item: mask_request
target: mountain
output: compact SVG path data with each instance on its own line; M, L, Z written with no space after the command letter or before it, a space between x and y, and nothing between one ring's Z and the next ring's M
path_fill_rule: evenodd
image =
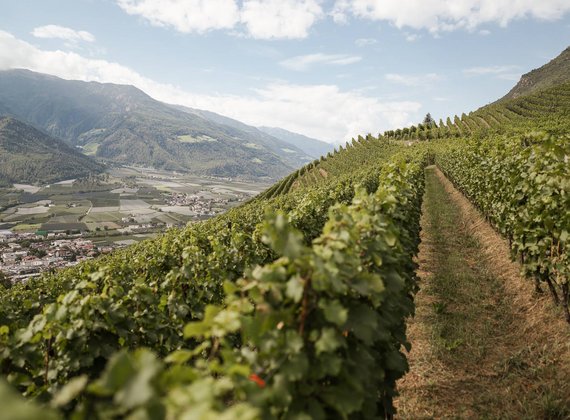
M261 131L288 143L300 149L308 155L314 158L319 158L334 150L334 146L323 141L312 138L280 128L274 127L263 127L258 127Z
M520 80L500 101L515 98L549 88L563 83L570 82L570 47L568 47L557 57L541 67L523 75Z
M65 144L60 140L54 138L40 131L29 125L10 117L2 117L0 121L0 179L5 183L48 183L85 176L91 173L103 172L103 166Z
M290 160L297 166L297 162L307 163L311 161L312 155L308 153L302 148L297 145L291 143L282 138L269 134L258 128L243 123L237 120L209 111L196 109L177 105L172 105L177 109L199 116L213 123L233 128L247 134L252 142L256 144L263 145L273 151L274 153L282 155L284 159Z
M142 91L132 86L103 83L64 80L56 77L24 70L0 70L0 114L11 116L36 126L74 146L80 146L84 153L105 161L119 164L147 166L207 175L252 178L280 178L311 159L296 148L287 146L285 151L282 142L269 136L259 137L242 127L226 125L203 117L197 113L187 112L153 99Z

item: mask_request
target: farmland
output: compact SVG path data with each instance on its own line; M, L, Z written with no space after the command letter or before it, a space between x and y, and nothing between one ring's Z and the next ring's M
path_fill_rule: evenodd
M265 186L228 180L195 177L187 178L181 175L164 171L149 171L133 168L116 168L109 174L89 180L71 180L43 186L19 185L0 191L0 270L13 281L24 281L45 271L72 266L79 262L105 254L117 248L123 248L154 237L167 229L206 219L223 212L250 198Z
M129 228L143 224L155 227L157 232L167 227L180 226L192 221L202 220L224 211L246 200L264 189L267 185L185 175L163 171L155 171L136 168L117 168L111 170L105 181L90 185L79 184L73 180L45 186L17 185L10 189L0 189L0 229L22 232L30 232L38 230L53 231L81 230L108 242L113 242L113 237L119 235L123 238L128 235ZM188 206L168 204L170 195L190 195L196 197L196 202L205 204L192 210ZM134 240L140 241L140 237L133 236Z

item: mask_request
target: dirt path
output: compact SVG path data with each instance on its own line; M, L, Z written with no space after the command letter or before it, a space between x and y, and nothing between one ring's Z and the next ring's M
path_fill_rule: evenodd
M519 267L510 261L508 247L470 204L435 167L426 169L426 193L424 201L422 243L419 256L420 292L416 296L417 313L409 323L409 333L412 349L409 355L410 371L398 384L401 396L397 399L398 418L409 418L570 419L570 328L551 304L548 297L534 295L532 282L521 277Z

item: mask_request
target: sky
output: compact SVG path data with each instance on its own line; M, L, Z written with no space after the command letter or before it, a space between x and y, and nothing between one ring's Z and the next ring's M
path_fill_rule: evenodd
M276 126L333 143L342 143L360 134L376 133L420 122L428 111L437 120L472 111L504 96L523 74L546 63L570 45L570 0L2 0L0 19L0 69L24 68L69 79L118 83L135 85L157 100L213 111L255 126Z

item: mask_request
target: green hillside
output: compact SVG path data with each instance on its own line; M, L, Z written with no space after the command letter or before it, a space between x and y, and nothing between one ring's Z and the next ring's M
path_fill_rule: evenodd
M570 48L568 48L555 59L538 69L524 75L519 83L504 97L500 100L469 113L451 117L428 126L420 125L386 131L382 135L387 138L402 140L431 140L440 138L472 136L477 135L488 135L492 133L519 132L525 132L531 130L543 130L550 133L567 133L570 128Z
M13 118L5 117L0 119L0 179L7 183L18 183L43 184L87 176L89 174L103 172L103 166L78 152L61 141L53 138L26 124Z
M208 175L251 178L277 178L311 160L301 150L244 124L238 125L226 125L227 121L214 121L155 100L132 86L66 80L25 70L0 71L0 114L12 116L40 128L73 146L82 147L85 153L111 163L162 168Z
M441 121L430 126L419 125L384 132L383 137L401 140L428 140L452 137L462 137L476 135L487 135L491 133L522 132L529 130L544 130L551 133L567 133L570 126L570 104L568 100L570 96L570 82L512 99L508 99L488 105L468 114L447 118L446 122Z
M181 106L172 106L175 108L191 114L196 115L215 124L218 124L235 130L248 140L251 144L266 148L281 157L295 167L301 166L300 164L310 161L312 154L305 150L301 145L278 136L267 133L262 129L247 125L241 122L221 115L213 112L202 110Z
M45 407L44 415L80 418L319 418L392 418L399 381L409 370L410 337L407 322L415 312L414 298L420 288L418 266L426 262L417 257L425 225L421 221L427 166L435 165L480 212L482 216L508 243L508 249L538 293L553 295L552 314L570 321L570 169L569 84L561 84L481 108L473 113L428 126L419 125L358 138L285 177L255 199L216 218L168 231L159 237L60 272L45 275L0 291L0 367L2 375L23 395L36 401L27 408ZM535 400L547 395L531 412L513 396L498 403L517 407L516 418L563 418L568 413L565 384L553 386L541 394L543 384L534 382L542 365L563 363L565 343L552 350L553 341L539 342L539 361L525 357L536 349L524 348L501 363L493 359L481 374L494 383L509 375L522 375L525 389ZM436 365L428 374L432 377L447 356L482 350L452 336L453 328L429 331L441 348ZM428 303L435 317L448 317L458 326L465 318L458 307L433 300ZM458 264L482 282L491 274L473 269L481 257ZM484 406L466 416L500 418L503 412L487 412ZM441 256L445 263L460 242L453 236ZM455 284L465 281L464 271L445 273L446 280ZM518 299L504 305L522 317ZM487 309L505 303L498 299L479 303ZM504 342L504 336L492 335L490 346ZM489 330L499 329L499 319L491 319ZM437 236L426 246L438 246L443 240ZM478 295L459 296L472 303ZM481 330L475 313L475 331ZM455 223L458 230L467 231L465 226ZM458 382L469 379L464 371ZM469 247L479 246L471 237ZM432 232L444 227L428 226Z

